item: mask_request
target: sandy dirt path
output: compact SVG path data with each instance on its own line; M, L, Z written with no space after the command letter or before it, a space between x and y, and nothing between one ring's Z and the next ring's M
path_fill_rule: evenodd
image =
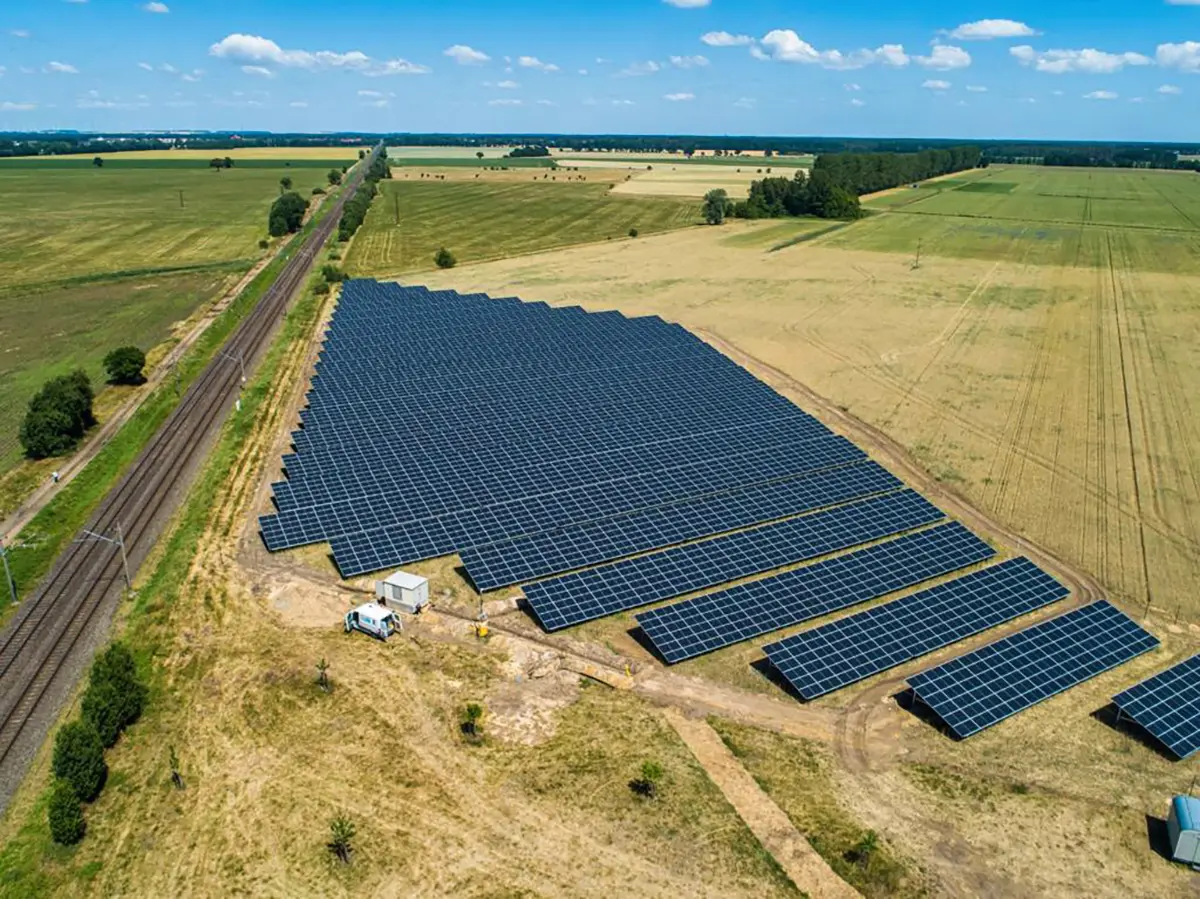
M813 899L855 899L861 895L838 876L800 834L787 816L765 792L738 761L713 729L704 721L690 718L670 708L663 715L762 845L775 859L797 887Z

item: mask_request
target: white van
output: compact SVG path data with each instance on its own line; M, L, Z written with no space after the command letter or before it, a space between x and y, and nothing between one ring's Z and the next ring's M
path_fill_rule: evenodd
M376 603L371 602L360 606L347 613L344 620L345 633L349 633L353 630L358 630L386 641L388 637L402 629L400 622L394 612Z

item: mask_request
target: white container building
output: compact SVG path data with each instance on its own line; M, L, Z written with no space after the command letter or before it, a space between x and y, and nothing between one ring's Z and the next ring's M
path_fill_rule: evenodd
M375 593L378 600L387 605L396 607L411 614L415 614L429 602L428 579L399 570L382 581L376 581Z

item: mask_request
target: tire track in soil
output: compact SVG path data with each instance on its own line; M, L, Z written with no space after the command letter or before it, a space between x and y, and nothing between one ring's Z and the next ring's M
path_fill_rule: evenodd
M1116 331L1121 389L1132 474L1132 484L1134 503L1137 514L1137 528L1142 567L1142 573L1146 592L1147 608L1152 603L1153 597L1146 542L1140 470L1134 432L1134 422L1125 347L1126 343L1122 321L1124 310L1122 290L1118 280L1114 264L1111 231L1106 236L1108 255L1108 271L1112 291L1113 315ZM1145 418L1139 418L1140 424L1145 435ZM1144 416L1144 410L1138 410Z

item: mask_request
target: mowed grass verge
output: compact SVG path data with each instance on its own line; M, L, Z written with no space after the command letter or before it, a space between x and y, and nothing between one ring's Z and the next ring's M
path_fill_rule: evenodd
M433 255L443 246L451 250L463 264L608 239L625 238L633 227L642 235L695 225L700 222L699 203L687 200L611 197L606 183L425 182L386 181L347 257L347 271L358 277L381 277L433 267Z
M101 387L101 358L112 347L133 342L146 351L170 338L173 327L234 282L264 253L256 244L266 234L267 211L279 191L279 179L287 175L305 195L324 182L328 167L295 169L287 167L217 170L146 167L35 168L0 164L0 243L0 419L0 470L19 459L18 426L29 398L46 378L82 366Z

